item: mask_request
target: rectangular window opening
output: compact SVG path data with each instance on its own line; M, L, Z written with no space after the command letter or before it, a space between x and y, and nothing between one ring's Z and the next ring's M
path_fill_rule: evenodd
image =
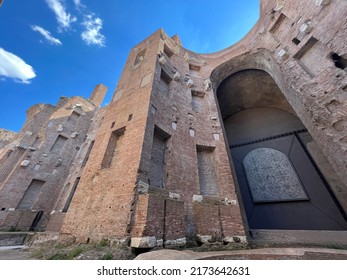
M160 77L162 81L164 81L167 85L171 85L170 84L172 80L172 78L162 69L161 68L161 73Z
M202 195L218 195L218 187L217 176L215 168L216 163L215 162L214 147L210 147L197 145L196 147L197 153L197 159L199 179L200 193Z
M164 52L166 55L166 56L170 58L174 53L171 49L171 48L166 45L168 44L164 44Z
M158 127L156 126L154 130L151 155L150 166L149 177L150 185L154 187L164 188L165 161L165 157L167 145L167 142L170 137L170 135Z
M170 92L170 84L172 80L172 78L162 69L161 68L160 80L159 87L159 91L164 95L169 96Z
M313 48L313 46L319 41L316 38L312 37L301 47L301 48L293 57L296 59L301 59L309 50Z
M45 181L34 179L33 179L24 194L17 207L17 209L23 209L21 210L28 209L32 209L33 206L37 200L39 196L43 186L45 183Z
M281 13L278 18L269 31L269 32L274 33L278 30L284 21L288 19L283 13Z
M203 92L193 90L191 91L192 97L192 107L193 111L198 112L203 112L204 110L204 99L205 93Z
M200 71L201 67L201 66L193 64L189 64L189 70L198 71L196 72Z
M76 124L80 116L80 114L78 113L79 112L73 111L69 117L67 121L71 124L74 125Z
M112 165L116 156L119 151L121 142L125 132L125 127L123 127L112 132L109 140L101 165L101 169L108 168Z
M134 66L140 63L144 60L146 49L143 49L143 50L139 52L136 56L134 64Z
M60 135L59 135L56 140L52 147L51 148L50 152L57 153L61 153L64 147L65 146L68 139L67 137Z
M295 45L299 45L301 41L299 39L295 38L293 38L292 41Z

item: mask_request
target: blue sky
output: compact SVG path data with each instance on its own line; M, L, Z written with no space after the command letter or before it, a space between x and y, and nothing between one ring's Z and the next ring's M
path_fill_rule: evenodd
M206 0L194 1L175 0L169 1L147 0L93 0L4 0L0 10L0 94L1 100L0 127L19 132L26 118L25 112L30 106L40 103L56 104L60 96L80 96L89 97L95 85L99 83L106 85L109 89L103 105L109 103L131 48L161 27L170 35L178 34L185 48L201 53L210 53L226 48L239 40L252 28L259 16L259 0L226 0L210 1Z

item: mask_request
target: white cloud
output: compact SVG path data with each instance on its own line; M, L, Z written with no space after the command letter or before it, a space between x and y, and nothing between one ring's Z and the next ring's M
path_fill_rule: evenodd
M82 4L81 0L73 0L75 5L77 8L80 8L83 7L81 8L86 7Z
M61 41L58 39L53 37L50 32L39 26L35 25L34 25L30 27L32 28L32 30L40 33L50 44L57 45L62 45Z
M96 45L101 47L105 47L105 42L106 40L104 35L99 32L101 31L103 22L102 21L99 17L95 17L95 15L91 13L86 15L82 24L85 28L85 29L81 34L82 39L86 42L87 45Z
M0 76L2 76L14 79L19 82L28 84L32 81L29 80L32 79L36 77L36 75L32 66L28 65L24 60L12 53L8 52L2 48L0 48Z
M72 23L78 20L77 19L77 18L66 12L66 8L63 4L62 0L46 0L46 2L51 10L55 13L59 26L59 31L61 31L69 29L71 24Z

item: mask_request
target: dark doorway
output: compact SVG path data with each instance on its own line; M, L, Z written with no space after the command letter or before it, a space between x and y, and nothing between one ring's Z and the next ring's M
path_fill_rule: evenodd
M35 231L37 228L39 224L39 223L41 220L44 213L41 209L40 211L38 211L29 229L29 231Z

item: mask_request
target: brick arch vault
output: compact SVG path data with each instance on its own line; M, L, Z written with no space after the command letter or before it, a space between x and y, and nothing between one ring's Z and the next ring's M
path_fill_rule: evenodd
M298 240L304 240L315 235L319 239L329 231L343 233L346 229L346 207L343 202L343 198L333 191L337 186L345 188L342 176L336 172L324 155L320 146L319 139L315 138L317 128L308 114L307 106L300 97L292 88L291 79L282 74L281 64L276 61L272 53L264 48L252 53L242 54L225 62L214 69L211 75L212 87L215 93L216 102L223 125L225 140L229 149L229 160L234 176L234 182L238 193L245 226L250 234L250 238L261 242L270 237L271 241L275 241L279 233L283 236L295 235ZM274 158L268 157L273 149L279 151L285 155L298 178L297 184L294 178L284 171L283 165ZM276 189L280 181L289 189L296 184L298 189L285 198L280 195L276 198ZM253 158L253 163L246 159L252 152L257 149L263 153L257 153L259 158ZM266 201L259 199L260 192L263 196L270 195L271 199ZM269 163L260 166L261 161ZM321 213L325 213L327 219L323 218ZM328 214L327 208L334 210ZM334 158L329 160L334 162Z

